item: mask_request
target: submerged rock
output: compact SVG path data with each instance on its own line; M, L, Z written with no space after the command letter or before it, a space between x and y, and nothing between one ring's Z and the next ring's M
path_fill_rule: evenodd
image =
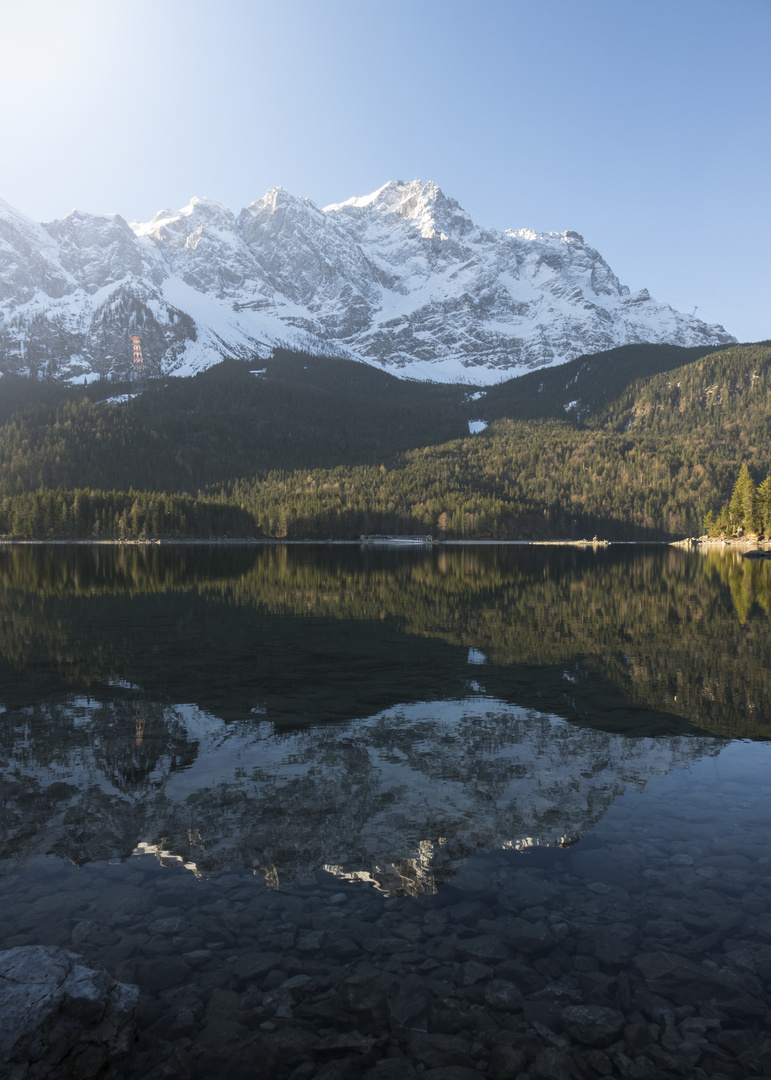
M88 1080L98 1075L112 1057L126 1053L132 1036L139 993L138 987L117 982L108 972L74 952L51 946L27 946L14 948L0 953L0 1073L9 1080Z
M603 1046L613 1041L622 1031L626 1022L625 1016L618 1010L600 1006L585 1005L581 1006L569 1006L562 1011L562 1021L572 1038L582 1044L593 1046Z

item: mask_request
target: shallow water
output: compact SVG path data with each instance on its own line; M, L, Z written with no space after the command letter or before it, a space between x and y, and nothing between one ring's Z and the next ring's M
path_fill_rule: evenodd
M771 566L734 556L653 549L582 551L495 547L388 552L292 547L273 549L0 549L0 861L4 945L55 944L74 948L141 990L137 1041L115 1076L146 1077L413 1075L506 1077L771 1075L769 782Z

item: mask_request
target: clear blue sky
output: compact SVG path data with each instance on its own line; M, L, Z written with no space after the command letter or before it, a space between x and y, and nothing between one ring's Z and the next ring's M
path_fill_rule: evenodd
M0 196L38 221L61 217L73 208L146 220L161 209L182 207L193 194L213 196L237 211L277 184L320 205L371 192L389 179L433 179L481 224L503 228L576 229L603 255L623 282L719 323L744 341L771 337L771 0L259 0L10 0L3 6L0 78Z

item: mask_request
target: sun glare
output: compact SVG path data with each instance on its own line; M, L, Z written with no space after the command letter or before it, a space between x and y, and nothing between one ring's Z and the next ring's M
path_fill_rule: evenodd
M113 39L117 30L117 10L113 5L86 0L78 0L65 4L51 0L31 0L23 5L13 6L3 15L3 61L0 67L0 90L5 101L10 104L9 113L28 116L32 112L52 106L87 84L94 69L101 69L107 60L104 52L114 53Z

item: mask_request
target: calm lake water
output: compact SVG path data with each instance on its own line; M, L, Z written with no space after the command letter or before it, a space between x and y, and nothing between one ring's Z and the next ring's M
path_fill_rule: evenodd
M137 1041L112 1074L117 1078L322 1077L538 1078L771 1076L771 773L771 561L744 560L737 552L624 547L594 550L492 546L399 550L328 547L6 547L0 547L0 887L3 947L46 943L73 948L141 989Z

